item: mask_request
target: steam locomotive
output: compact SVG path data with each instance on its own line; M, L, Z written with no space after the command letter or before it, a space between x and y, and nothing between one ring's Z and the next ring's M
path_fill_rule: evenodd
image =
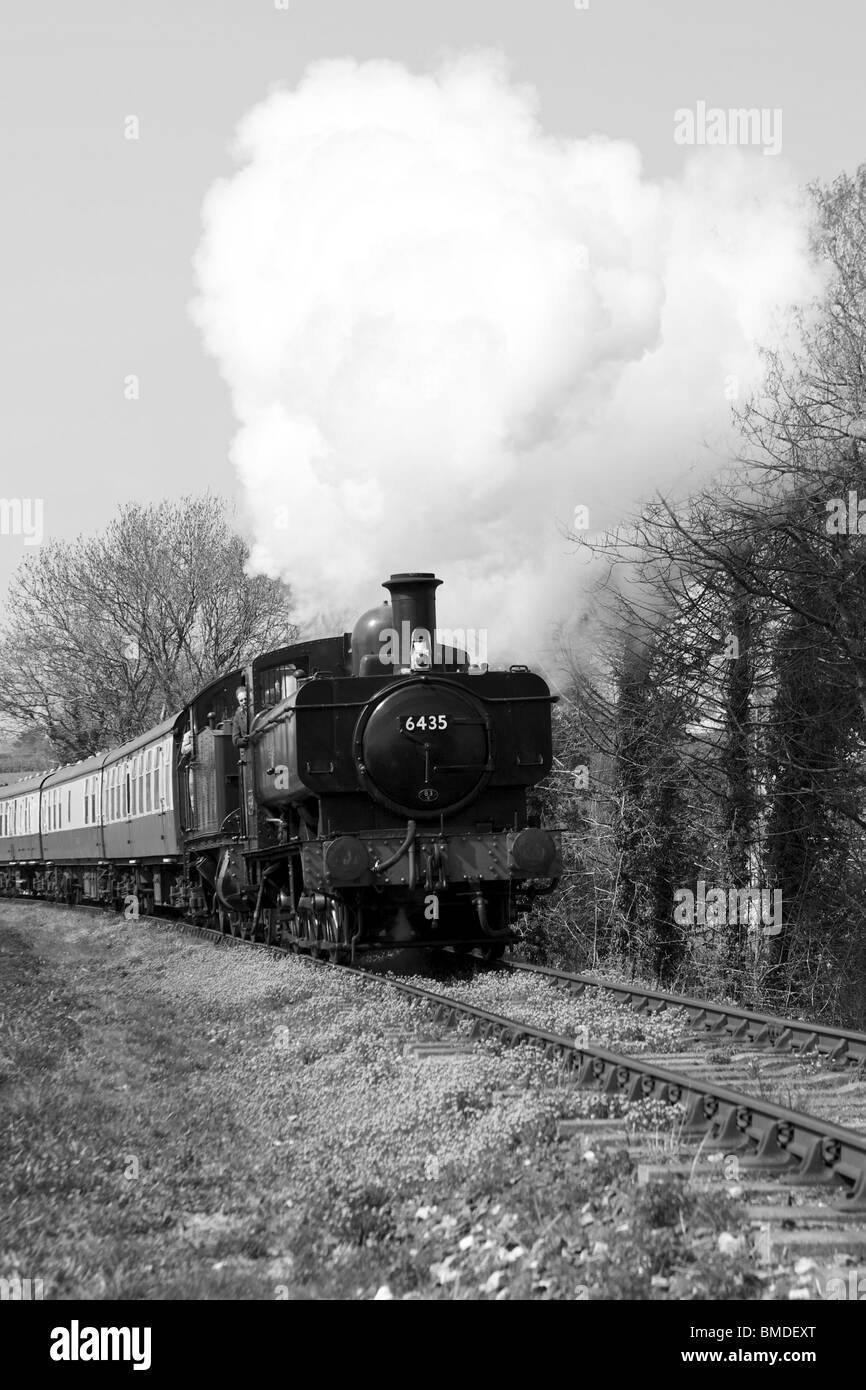
M434 574L394 574L385 584L391 599L363 614L351 634L300 642L265 654L209 684L180 713L117 750L0 789L0 892L77 903L102 903L134 914L168 911L223 931L345 961L360 951L408 943L482 950L495 958L513 938L517 913L537 895L552 890L562 869L559 836L530 822L526 795L551 769L551 694L543 679L521 665L500 672L472 667L465 649L438 640Z

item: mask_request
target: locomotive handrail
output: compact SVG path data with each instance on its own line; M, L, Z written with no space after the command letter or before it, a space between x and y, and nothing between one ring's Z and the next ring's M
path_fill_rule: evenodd
M496 697L482 694L477 697L486 703L505 703L512 704L519 703L542 702L551 704L559 702L561 697L557 695L519 695Z
M370 699L347 702L332 702L320 704L303 703L305 704L294 707L299 710L327 710L340 709L361 708L370 703Z

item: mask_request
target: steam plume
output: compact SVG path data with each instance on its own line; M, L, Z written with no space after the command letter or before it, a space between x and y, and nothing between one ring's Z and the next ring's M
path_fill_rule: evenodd
M329 61L312 66L296 90L274 92L241 121L237 135L238 171L206 196L194 314L230 388L240 427L232 448L254 536L252 565L293 584L302 622L336 611L350 616L380 597L379 581L398 569L434 570L444 578L439 621L490 629L490 657L529 659L543 648L551 625L574 610L583 573L565 536L578 504L588 506L592 532L617 523L639 497L670 485L698 461L703 440L724 451L733 390L746 393L759 371L755 344L774 340L779 306L811 293L805 215L783 162L717 149L695 153L681 179L656 185L642 178L637 148L601 137L566 139L543 132L535 92L512 83L502 58L488 54L460 58L425 76L390 62Z

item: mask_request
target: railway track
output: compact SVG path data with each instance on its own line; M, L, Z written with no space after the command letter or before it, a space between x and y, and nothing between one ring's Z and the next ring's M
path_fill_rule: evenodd
M677 1107L679 1159L660 1166L642 1138L627 1135L621 1118L562 1121L559 1137L591 1148L624 1143L638 1164L638 1176L647 1182L668 1172L707 1184L734 1176L744 1196L757 1199L748 1208L759 1254L768 1259L780 1251L847 1257L866 1256L866 1119L862 1132L732 1084L707 1065L705 1048L683 1057L636 1055L610 1051L585 1038L556 1033L390 975L377 975L366 969L300 956L309 969L342 971L353 975L364 988L389 988L407 995L437 1023L468 1024L469 1039L539 1047L560 1066L563 1082L596 1091L612 1102L654 1101ZM573 987L600 987L623 996L648 996L637 1007L695 1007L694 1023L712 1038L720 1034L719 1020L726 1019L723 1035L772 1048L796 1028L787 1020L771 1020L774 1029L756 1030L760 1015L657 992L636 991L515 962L515 969L528 969ZM291 954L286 948L228 935L206 927L166 918L143 918L141 922L209 940L218 945L264 951L278 958ZM813 1044L806 1050L828 1051ZM750 1032L737 1032L744 1023Z
M830 1061L862 1066L866 1063L866 1033L842 1029L811 1021L801 1021L765 1014L735 1006L597 979L593 977L536 965L518 960L509 960L502 963L502 968L513 971L531 973L579 995L592 990L604 993L638 1013L676 1010L684 1013L696 1030L701 1030L714 1040L724 1039L781 1053L814 1053Z

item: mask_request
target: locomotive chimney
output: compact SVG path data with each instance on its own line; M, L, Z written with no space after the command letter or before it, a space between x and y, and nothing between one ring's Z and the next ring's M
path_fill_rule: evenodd
M431 643L435 643L436 619L435 590L443 582L430 573L404 573L393 575L388 581L384 581L384 587L390 592L394 627L399 635L404 632L403 624L407 622L409 639L417 629L425 629Z

